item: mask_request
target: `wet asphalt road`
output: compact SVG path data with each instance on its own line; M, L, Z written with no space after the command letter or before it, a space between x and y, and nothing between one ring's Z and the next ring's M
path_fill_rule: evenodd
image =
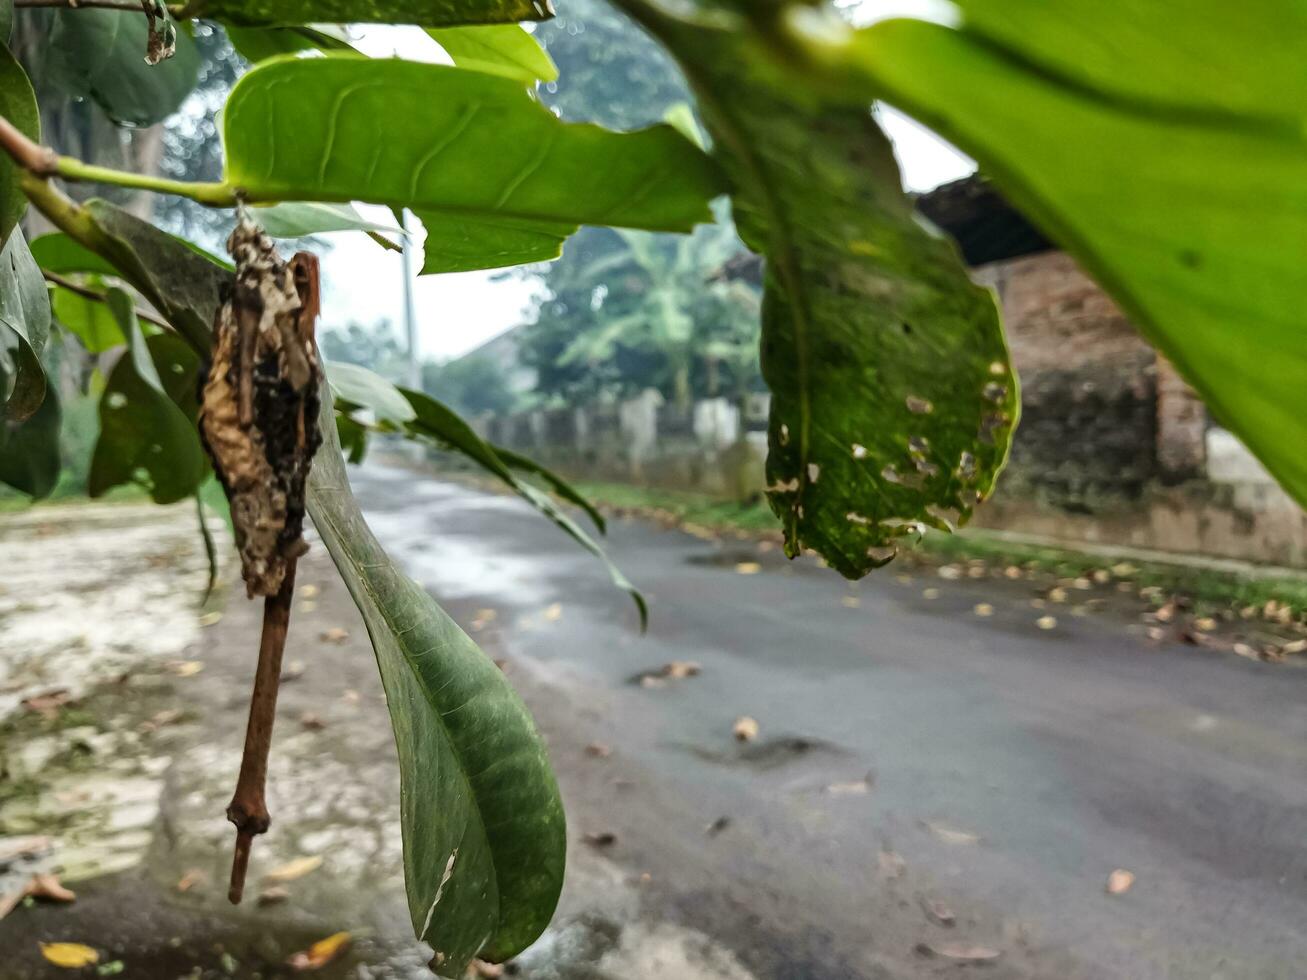
M809 561L792 563L743 541L710 542L638 521L615 522L608 551L651 600L651 630L640 638L630 602L608 584L603 568L515 499L374 464L352 474L369 520L386 547L465 624L496 611L476 636L525 694L547 737L566 799L574 850L585 833L614 833L603 855L640 884L641 915L702 931L759 979L957 976L1068 978L1299 978L1307 970L1307 671L1173 646L1150 647L1109 617L1063 618L1055 630L1038 630L1026 597L994 583L878 574L854 587ZM701 675L646 689L631 678L674 659L699 662ZM592 884L569 880L561 915L581 919L605 911ZM758 741L742 746L730 737L735 717L748 714L760 723ZM1108 896L1105 881L1119 867L1137 876L1128 894ZM584 753L591 741L612 747L603 760ZM761 562L759 574L737 574L741 559ZM980 600L994 604L991 619L970 612ZM979 964L949 953L999 954Z

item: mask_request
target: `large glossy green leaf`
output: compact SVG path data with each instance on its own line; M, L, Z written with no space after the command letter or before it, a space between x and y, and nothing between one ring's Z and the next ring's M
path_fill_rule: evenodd
M723 186L712 161L674 128L664 125L622 135L592 125L563 123L512 79L441 65L345 58L283 58L265 62L244 76L232 92L224 116L228 182L254 200L357 200L413 208L434 231L432 243L463 241L485 250L482 268L504 264L504 252L538 254L540 237L555 254L559 236L585 222L683 232L712 217L707 203ZM472 268L476 248L458 247L458 267Z
M46 391L46 380L39 358L47 340L51 323L50 300L41 271L33 259L22 232L13 232L0 252L0 419L19 421L32 415L40 405Z
M857 577L894 557L897 539L927 524L950 529L966 521L976 503L990 493L1006 457L1018 410L1017 391L993 297L972 284L952 244L921 227L905 194L890 145L861 99L818 94L801 72L774 58L746 20L720 12L716 23L682 21L637 1L631 5L681 62L696 91L719 158L732 178L734 215L741 238L768 259L763 310L762 369L772 394L767 471L769 500L785 527L788 554L810 546L847 577Z
M95 448L88 481L88 493L95 498L115 486L133 482L143 485L157 503L173 503L193 495L210 470L194 424L197 401L198 357L180 337L166 333L145 339L136 316L130 295L115 288L108 293L108 305L127 340L127 350L111 372L100 402L100 435Z
M40 140L40 118L34 91L24 71L10 52L0 42L0 115L34 141ZM25 210L26 200L19 186L19 170L7 153L0 153L0 248L4 245L9 234Z
M506 76L529 84L554 81L558 78L558 69L550 57L533 37L518 24L429 29L428 33L446 51L457 66Z
M55 232L39 236L29 244L33 258L43 270L59 274L82 273L115 276L119 273L113 265L63 232Z
M1256 14L1231 7L1213 21L1187 15L1164 24L1155 1L1104 10L1100 27L1085 34L1052 31L1051 22L1085 22L1084 6L1071 0L1050 1L1023 33L996 26L1029 5L994 3L985 36L914 22L885 22L855 36L845 50L845 85L861 77L869 94L879 94L920 118L977 158L998 187L1086 266L1202 395L1214 414L1242 439L1301 504L1307 499L1307 348L1298 312L1307 300L1307 146L1302 125L1302 61L1273 43L1273 37L1303 19L1303 10L1290 2L1258 2ZM1122 42L1134 68L1128 77L1109 78L1117 61L1103 39L1106 33ZM1228 37L1236 54L1217 55ZM1250 45L1270 39L1270 47L1260 52Z
M578 230L578 224L510 219L481 220L448 213L417 211L425 229L423 274L446 273L491 269L552 260L559 257L566 239Z
M55 11L47 48L48 76L73 96L95 100L110 118L126 124L145 126L159 122L176 111L198 82L201 59L193 39L184 31L177 32L175 56L152 66L144 62L148 36L147 20L140 11L89 9Z
M321 202L287 202L253 209L252 215L270 236L278 238L296 238L341 231L370 231L403 234L402 230L394 225L368 221L352 205Z
M336 23L381 23L414 24L428 27L473 24L493 24L548 19L553 13L551 0L192 0L186 11L187 16L207 17L239 25L290 25Z
M647 625L648 611L644 598L591 537L543 491L516 476L494 448L482 440L470 426L450 408L423 393L401 388L402 393L415 410L415 418L406 425L411 433L435 440L439 444L460 453L500 479L605 565L613 583L631 596L636 606L642 630ZM520 467L541 474L547 474L546 479L557 487L566 487L569 496L575 500L581 497L560 479L536 464L518 457ZM597 516L589 504L582 503L591 516Z
M56 321L66 330L76 336L89 353L98 354L124 344L126 339L118 322L105 302L100 301L56 285L51 291L52 308ZM102 284L96 283L96 288L103 289Z
M351 493L336 434L330 399L324 397L321 425L324 441L309 477L308 511L365 619L381 671L400 759L405 878L415 934L435 950L434 967L441 976L460 977L473 955L500 961L521 951L539 936L552 916L562 885L566 844L564 811L545 751L527 710L496 667L425 592L389 559L367 527Z
M56 391L51 388L34 414L21 422L0 421L0 482L16 489L34 499L40 499L49 495L57 483L61 465L59 440L61 416L59 401Z
M289 27L249 27L227 26L226 31L229 40L238 53L248 61L255 63L281 55L309 51L332 51L353 50L352 44L334 28L303 26Z

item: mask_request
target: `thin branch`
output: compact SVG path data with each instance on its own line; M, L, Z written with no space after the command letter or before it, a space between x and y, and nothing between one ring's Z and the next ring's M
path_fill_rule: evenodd
M75 282L61 275L43 269L42 272L45 279L55 285L88 299L107 304L107 295L98 291ZM138 306L135 310L136 317L170 331L174 329L170 323L154 314Z
M3 116L0 116L0 146L20 167L37 176L50 177L58 172L59 157L51 148L41 146L30 139Z
M21 8L105 9L141 13L142 9L140 0L14 0L14 8ZM184 5L176 4L168 7L169 13L176 17L184 11Z
M287 633L294 587L296 561L290 558L279 593L265 599L263 627L241 766L234 795L227 811L228 820L236 826L237 832L228 897L232 904L238 904L242 898L250 850L254 837L267 831L271 822L266 803L265 792L268 760L280 681L283 651Z

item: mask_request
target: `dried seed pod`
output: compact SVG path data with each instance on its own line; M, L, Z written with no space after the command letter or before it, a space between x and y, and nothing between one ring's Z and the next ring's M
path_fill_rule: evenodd
M214 325L214 352L201 397L200 432L230 503L234 531L249 596L274 596L281 586L288 565L308 549L302 539L305 481L320 439L316 424L322 373L314 341L314 327L319 307L317 257L301 252L285 264L270 239L242 213L227 245L236 265L236 277L229 296L219 308Z

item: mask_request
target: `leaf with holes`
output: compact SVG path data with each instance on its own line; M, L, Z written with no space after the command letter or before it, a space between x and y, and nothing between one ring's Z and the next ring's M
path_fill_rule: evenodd
M156 503L172 503L193 495L210 470L194 424L197 401L198 358L181 338L173 334L161 334L145 340L130 295L119 289L110 290L107 303L127 341L127 348L109 376L100 404L100 435L93 454L88 484L89 495L96 498L115 486L133 482L143 483Z
M563 123L512 79L446 66L390 60L329 57L273 59L251 70L234 88L224 113L227 181L254 201L311 200L344 202L354 200L413 208L430 228L428 255L448 241L460 268L494 267L557 250L560 239L583 222L683 232L712 217L707 202L723 187L716 167L693 143L666 124L632 133L613 133L592 125Z
M186 8L189 16L209 18L240 25L282 25L363 23L414 24L424 27L511 23L547 19L554 14L549 0L197 0Z
M528 83L556 81L559 72L550 57L533 37L518 24L429 29L428 33L446 52L458 67L500 74Z
M768 259L763 310L762 371L772 393L767 472L769 502L784 524L789 555L811 546L846 577L857 577L893 558L899 538L925 525L950 528L967 521L975 504L991 493L1008 449L1020 402L995 304L990 293L974 285L951 243L924 230L904 193L891 147L860 98L818 93L801 73L776 58L744 17L724 14L715 25L680 20L640 0L626 0L628 6L668 45L695 86L720 160L732 178L734 215L742 239Z
M887 99L933 127L978 159L995 184L1081 262L1130 314L1132 320L1198 390L1216 417L1238 435L1300 504L1307 501L1307 348L1297 313L1307 301L1307 152L1300 97L1307 88L1307 62L1282 40L1307 26L1303 8L1276 0L1235 7L1206 0L1177 21L1171 4L1146 0L1107 10L1080 0L966 4L967 24L960 30L907 21L886 21L821 54L841 58L841 83Z
M425 592L388 558L366 525L349 488L329 398L324 398L320 427L325 438L309 478L308 509L365 620L382 675L400 758L405 877L411 918L417 937L436 950L432 965L441 976L460 977L473 956L500 962L523 950L541 934L553 914L562 885L566 844L565 822L560 797L543 745L525 708L500 671Z
M149 31L144 16L106 9L56 10L47 45L49 77L72 97L93 99L113 121L144 127L161 121L177 110L198 82L201 58L192 38L184 31L177 31L175 56L152 66L144 61Z

